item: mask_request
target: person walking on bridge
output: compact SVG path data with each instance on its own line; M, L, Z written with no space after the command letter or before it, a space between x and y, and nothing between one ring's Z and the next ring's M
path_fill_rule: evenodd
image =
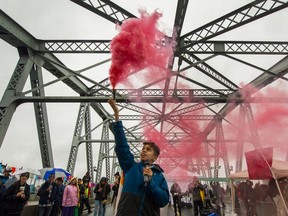
M193 183L194 187L192 189L193 202L194 212L194 216L198 216L200 212L200 214L201 214L203 207L203 201L201 195L201 191L204 191L204 187L196 177L193 178Z
M94 216L103 216L105 215L107 199L108 199L108 196L111 190L106 177L102 177L100 180L100 184L99 182L95 187L94 192L96 194L95 199L95 205L94 212Z
M89 183L89 181L82 182L82 180L80 177L78 180L78 184L80 195L80 199L79 216L83 215L84 203L88 211L88 214L92 213L91 208L89 201L89 189L90 189L88 185Z
M178 209L179 215L181 216L181 189L177 182L174 179L174 182L172 186L171 187L170 191L172 195L174 208L175 214L175 216L177 216L177 207Z

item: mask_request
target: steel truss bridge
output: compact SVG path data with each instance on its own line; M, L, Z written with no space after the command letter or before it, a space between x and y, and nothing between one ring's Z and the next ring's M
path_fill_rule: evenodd
M243 153L246 145L252 145L256 148L261 148L261 140L257 130L253 125L254 118L253 103L288 103L288 98L271 95L267 97L253 97L254 93L279 80L288 81L285 76L288 72L288 41L264 40L258 35L259 40L243 40L235 39L229 40L217 39L221 36L238 31L256 22L258 23L282 11L288 14L288 0L257 0L234 10L197 28L183 33L185 17L190 13L188 7L194 1L178 0L175 14L174 25L177 44L169 66L170 72L168 77L160 78L144 84L136 89L117 89L117 101L121 111L121 115L131 149L135 154L139 153L139 144L146 138L142 128L153 127L166 138L166 147L162 150L176 153L160 159L159 164L169 164L170 169L187 164L206 178L218 178L220 164L227 177L233 165L236 172L242 170ZM73 173L76 165L79 146L84 144L86 149L87 170L92 174L95 170L97 182L103 173L110 179L119 168L114 152L114 144L110 126L113 116L106 104L112 93L107 71L107 78L96 80L84 75L86 68L76 71L66 66L56 54L110 54L110 38L103 40L95 39L91 40L83 39L68 40L38 39L26 30L4 11L0 10L0 38L18 50L19 58L3 96L0 103L0 148L2 145L11 120L19 105L33 102L42 162L43 167L54 167L46 103L79 103L79 110L74 132L71 131L72 141L66 169ZM126 19L138 17L110 0L71 0L69 4L75 4L88 12L101 17L114 26L116 22L121 25ZM245 66L245 70L260 74L244 86L239 87L240 79L237 84L230 77L233 69L219 67L223 58L239 65ZM195 139L200 138L205 153L192 158L177 156L177 145L183 140L193 147ZM234 110L240 117L237 125L239 137L234 139L225 138L224 124L229 124L228 116ZM58 82L62 82L76 94L68 96L45 96L45 88ZM276 61L267 68L249 61L256 56L263 56L267 59L277 57ZM91 120L91 113L98 115L101 120L97 126L103 132L95 135ZM237 143L237 156L231 160L227 148L230 143ZM50 73L56 77L54 81L44 82L43 73ZM183 120L187 123L197 122L202 128L185 127ZM246 139L240 138L243 126L248 128L249 134ZM275 24L287 29L288 20L287 18ZM90 68L96 68L106 63L110 64L110 59L96 63ZM92 152L92 144L97 142L100 149L96 152ZM24 86L30 78L31 89L24 92ZM199 80L196 74L200 74L205 78ZM171 40L171 36L166 35L165 40ZM181 87L181 83L185 83L186 88ZM2 52L1 59L6 54Z

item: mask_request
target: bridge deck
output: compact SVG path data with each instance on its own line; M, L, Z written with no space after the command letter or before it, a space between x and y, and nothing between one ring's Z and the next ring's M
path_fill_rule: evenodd
M37 206L38 202L37 201L33 201L28 203L30 204L27 206L25 206L24 210L21 215L22 216L30 216L37 215ZM231 201L227 200L226 201L226 208L221 210L223 211L223 214L221 215L226 215L230 216L234 214L232 214ZM191 208L182 208L182 216L191 216L193 213L193 209ZM109 203L106 207L106 216L113 216L113 208ZM174 216L174 208L171 206L169 206L167 210L167 216ZM94 214L88 214L88 212L86 209L83 214L83 216L87 216L88 215L92 216ZM91 206L93 207L93 203ZM235 213L234 215L236 215Z
M276 215L276 209L275 204L271 201L273 200L267 201L258 201L256 206L257 214L263 216L267 216ZM242 215L239 213L235 213L232 209L231 201L230 197L226 196L224 200L226 207L221 209L221 216L233 216ZM21 216L32 216L37 215L37 207L38 201L31 201L24 209ZM189 216L194 215L193 213L193 209L191 208L182 208L182 216ZM106 209L106 216L113 216L113 207L109 204L107 204ZM172 206L169 206L167 210L167 215L164 216L174 216L174 210ZM83 214L83 216L85 216L89 215L86 209ZM94 201L95 200L91 199L91 206L94 207ZM241 209L242 213L242 214L246 215L245 210ZM90 216L94 215L90 214Z

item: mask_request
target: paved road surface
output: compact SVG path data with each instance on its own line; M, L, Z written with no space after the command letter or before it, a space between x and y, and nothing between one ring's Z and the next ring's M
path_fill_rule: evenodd
M269 216L276 215L276 207L273 201L258 201L256 207L258 215L265 216ZM37 215L37 211L38 201L29 201L28 206L25 206L24 211L23 211L21 216L33 216ZM226 208L221 210L223 211L221 216L237 216L237 214L233 213L232 212L231 201L230 197L225 197L224 202L225 200ZM192 208L182 208L182 216L193 216L193 212ZM113 209L111 205L107 205L106 216L113 216ZM174 216L174 211L173 207L169 207L168 210L167 216ZM87 210L85 210L83 216L87 216ZM91 206L93 206L93 201L95 200L91 200L92 204ZM93 216L93 213L89 215L89 216Z
M29 201L29 206L26 206L23 211L21 216L30 216L37 215L37 207L38 201ZM225 209L222 209L222 215L220 216L236 216L237 214L232 213L231 206L231 201L229 197L226 197L225 201L226 207ZM192 208L182 208L182 216L193 216L193 212ZM109 204L107 204L106 212L105 216L113 216L113 209L111 205ZM175 216L173 207L171 205L169 208L168 206L168 211L167 216ZM88 210L84 211L83 216L87 216L88 214ZM90 206L94 207L93 204L93 200L90 201L92 201L92 205ZM93 216L93 212L92 214L89 214L89 216Z
M224 209L222 209L222 216L232 216L237 214L232 213L231 203L228 199L226 202L226 208ZM193 216L193 212L192 208L183 208L182 211L182 216ZM112 206L108 204L106 209L106 213L105 216L113 216L113 210ZM175 216L173 207L169 207L167 216ZM83 215L88 216L87 211L85 211ZM93 216L93 212L92 214L88 214L91 216Z

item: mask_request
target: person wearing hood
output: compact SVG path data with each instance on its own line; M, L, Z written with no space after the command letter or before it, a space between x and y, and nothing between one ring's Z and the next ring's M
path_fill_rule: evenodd
M119 216L135 215L148 216L160 216L160 209L168 204L169 200L169 191L167 182L163 175L163 171L160 166L154 163L157 159L160 153L159 147L153 142L144 142L140 155L140 162L135 162L134 157L127 142L122 123L119 119L119 111L114 99L110 99L108 102L113 110L114 112L116 122L113 122L112 125L116 143L115 150L120 166L124 173L124 183L118 206L116 215Z
M6 203L4 213L5 216L7 215L20 216L22 212L25 205L29 199L30 195L30 185L27 184L27 179L29 179L29 174L27 171L26 173L22 173L20 176L20 180L11 185L7 190L6 196L5 197Z
M94 216L103 216L105 215L106 205L108 197L109 194L111 189L110 190L110 185L108 184L107 179L106 177L102 177L99 183L95 186L94 193L96 194L95 199Z
M74 214L75 209L78 204L79 200L79 190L77 185L77 181L75 177L73 177L70 181L70 182L65 188L63 193L62 204L63 208L62 212L62 216L73 216Z
M88 185L91 180L91 177L89 172L87 171L85 175L84 175L82 179L83 183L83 184L88 183Z
M199 212L201 214L203 207L203 201L201 195L201 191L204 191L204 187L203 186L200 182L195 176L193 179L193 182L194 186L192 190L193 200L193 204L194 216L198 216Z
M80 198L79 214L77 215L81 216L83 213L84 205L85 205L88 211L88 214L92 213L91 208L89 201L89 188L90 190L88 183L89 185L89 181L82 182L82 180L80 177L78 180L78 186L80 195L79 200Z
M181 216L181 189L177 182L174 179L173 185L171 187L170 191L172 195L173 200L173 204L175 213L175 216L179 215L177 214L179 213L180 216ZM178 208L178 213L177 212L177 206Z

